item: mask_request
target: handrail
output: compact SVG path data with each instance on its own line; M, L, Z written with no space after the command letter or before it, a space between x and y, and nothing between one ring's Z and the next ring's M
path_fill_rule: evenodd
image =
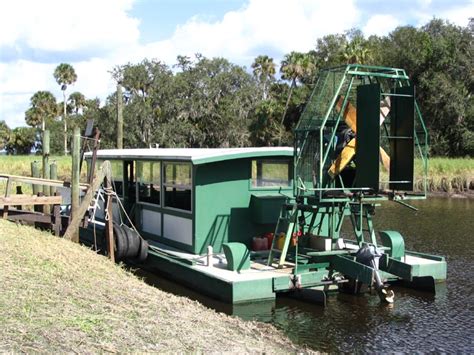
M0 173L0 178L10 179L12 181L16 181L25 183L41 185L55 187L67 187L65 188L71 187L71 183L66 181L48 179L29 177L14 175ZM80 187L81 190L87 190L90 184L82 183L81 182Z

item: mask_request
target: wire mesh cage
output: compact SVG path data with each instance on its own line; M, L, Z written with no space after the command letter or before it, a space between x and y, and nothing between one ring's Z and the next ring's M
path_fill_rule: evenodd
M423 179L416 181L416 187L426 193L427 150L427 132L420 112L414 98L415 94L408 77L403 69L368 66L355 64L323 70L319 74L316 84L295 131L295 196L315 196L322 200L344 199L347 193L361 192L368 196L379 198L387 191L412 191L415 183L413 176L413 161L415 157L421 160Z

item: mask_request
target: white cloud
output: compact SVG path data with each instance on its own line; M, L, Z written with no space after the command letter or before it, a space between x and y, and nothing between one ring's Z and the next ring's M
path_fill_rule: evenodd
M49 64L35 63L30 61L20 60L14 63L0 63L0 120L5 120L9 126L14 127L24 125L24 113L28 107L30 98L36 91L45 90L49 87L54 80L52 76L52 71L54 71L54 65Z
M442 17L447 19L455 24L459 26L463 26L463 27L468 25L469 18L474 17L474 0L470 2L471 3L464 6L456 7L447 11L442 14Z
M282 55L293 50L300 51L306 51L314 48L317 38L323 35L336 32L340 33L356 25L359 18L359 14L353 1L342 0L324 1L297 0L276 0L271 2L262 0L251 0L248 4L238 11L229 12L219 21L210 23L196 17L191 19L186 23L178 27L172 37L166 40L149 44L143 48L143 53L168 61L174 61L177 54L190 55L199 52L206 56L223 56L241 64L249 65L251 60L257 55L256 50L270 48Z
M194 17L181 24L177 24L174 32L168 39L144 44L140 44L139 21L128 14L136 0L15 0L2 2L0 13L0 51L5 48L23 59L0 63L0 120L6 120L11 127L24 125L24 112L28 107L30 98L37 90L50 90L61 101L61 92L52 75L55 67L61 62L69 62L75 67L78 77L77 83L68 89L68 93L80 91L90 98L98 96L102 101L116 88L109 73L116 65L140 61L145 58L162 60L171 66L179 54L192 56L197 52L209 57L222 56L233 62L249 67L253 59L260 54L271 54L277 63L284 54L294 50L306 51L314 48L317 38L332 33L340 33L354 27L362 28L365 34L385 35L397 26L406 24L409 19L423 24L434 16L448 19L465 27L468 17L474 13L474 0L462 7L450 4L443 5L443 12L434 13L431 0L417 0L400 15L378 13L373 11L362 13L356 0L249 0L238 10L228 12L217 21L212 21L207 18ZM49 58L58 58L56 63L37 63L34 58L37 53L46 53ZM161 5L158 1L155 6L158 12ZM66 58L80 58L74 61ZM360 21L368 16L368 21Z
M470 0L468 3L461 5L451 4L441 11L436 12L432 9L426 8L414 11L417 19L417 26L423 26L428 22L435 17L448 20L456 25L464 27L468 25L469 18L474 17L474 0Z
M0 13L0 45L17 48L20 54L23 47L35 50L70 53L86 52L94 57L79 62L69 61L76 69L78 81L68 92L79 90L88 97L97 96L103 101L114 88L109 71L115 66L129 62L137 62L145 58L156 58L173 65L178 54L191 56L198 52L210 57L223 56L234 62L249 66L258 51L271 50L282 55L293 50L306 51L314 47L317 38L328 33L341 32L352 27L357 23L359 16L353 1L342 0L324 1L300 0L277 0L269 2L264 0L251 0L239 10L226 13L219 21L209 22L198 17L193 17L183 24L177 26L173 35L169 39L143 45L139 44L138 20L129 17L127 12L133 4L133 0L84 0L77 2L62 0L49 0L37 1L17 0L6 4ZM62 101L61 91L52 76L55 66L60 63L43 64L25 60L19 60L0 64L0 120L4 118L11 127L24 124L24 111L28 108L30 96L38 90L50 90Z
M62 100L61 92L53 77L54 68L61 62L70 62L74 67L78 76L78 82L69 89L68 93L77 90L82 92L88 97L99 97L103 100L114 88L108 71L115 65L124 62L116 55L124 48L129 48L137 45L139 39L138 20L130 17L128 13L133 4L133 0L82 0L78 2L70 0L17 0L2 2L0 14L0 50L7 48L14 49L17 56L21 57L23 53L28 53L28 59L19 59L0 63L0 120L5 120L12 128L24 124L24 112L28 107L30 98L37 90L50 90L60 100ZM58 63L44 63L32 61L37 53L45 54L50 58L58 58ZM77 55L85 57L84 61L70 61L62 58L60 53Z
M2 2L2 8L0 12L0 46L5 45L16 47L22 44L26 44L29 48L47 51L62 51L114 48L136 42L139 36L138 20L128 16L127 12L133 4L133 0L83 0L79 1L65 0L16 0Z
M378 14L369 18L366 24L362 29L363 33L367 36L371 35L375 35L382 36L387 34L401 24L398 19L391 15L382 15Z

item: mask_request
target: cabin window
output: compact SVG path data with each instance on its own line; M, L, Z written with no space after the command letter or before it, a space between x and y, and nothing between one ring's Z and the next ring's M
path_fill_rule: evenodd
M287 188L291 186L291 168L289 160L261 160L252 160L252 187L258 188L261 187L282 187Z
M192 171L191 164L185 163L164 163L164 181L163 185L164 189L165 197L164 201L165 207L169 207L189 211L191 211L191 187L192 183L191 176Z
M160 162L152 161L137 161L137 172L138 194L138 200L141 202L145 202L160 205L161 179L161 166Z

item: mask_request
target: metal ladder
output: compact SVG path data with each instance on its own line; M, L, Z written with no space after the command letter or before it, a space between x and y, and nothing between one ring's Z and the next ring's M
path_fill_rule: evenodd
M278 268L280 268L284 265L286 258L291 238L295 228L298 209L297 208L297 203L293 203L291 210L288 210L288 204L284 204L280 209L280 213L277 224L275 229L274 236L271 247L267 263L267 266L271 266L273 262L274 257L274 253L280 253L280 257L278 261ZM279 236L282 232L285 232L285 237L284 244L282 250L275 248L278 242Z

